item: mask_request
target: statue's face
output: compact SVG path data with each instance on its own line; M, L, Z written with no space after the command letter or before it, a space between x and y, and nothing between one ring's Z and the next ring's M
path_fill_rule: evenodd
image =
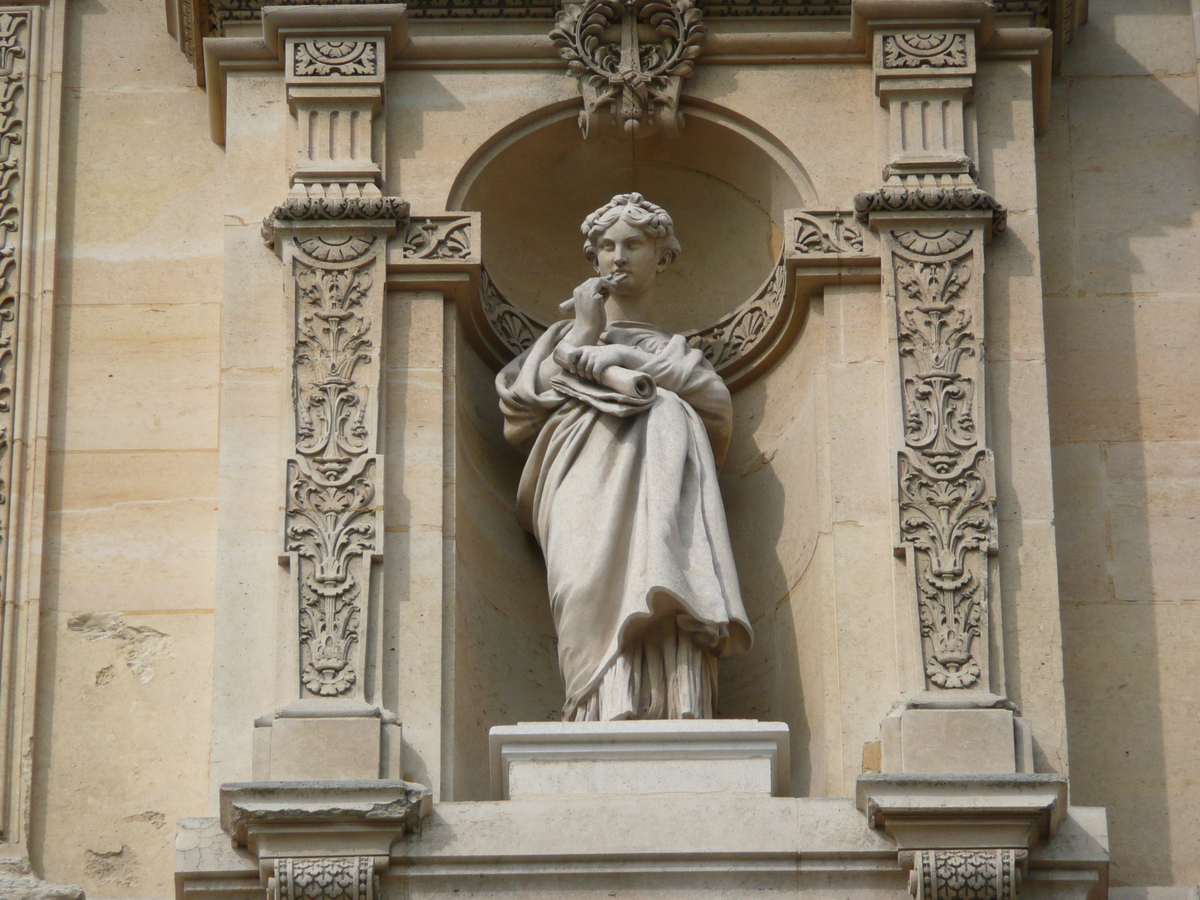
M607 229L596 243L596 269L601 276L625 275L618 280L617 295L637 295L643 291L665 267L660 258L656 240L636 227L623 220L619 220Z

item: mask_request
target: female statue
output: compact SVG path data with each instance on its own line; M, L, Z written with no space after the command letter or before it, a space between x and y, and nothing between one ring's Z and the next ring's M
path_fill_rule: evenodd
M707 360L682 337L647 324L655 302L655 279L680 253L671 217L660 207L633 193L618 195L583 221L584 251L596 271L561 308L575 316L556 323L497 375L506 438L529 456L519 486L517 508L522 524L535 535L544 553L561 670L566 686L565 721L712 717L716 691L716 658L749 649L751 632L740 594L717 477L731 437L732 407L728 389Z

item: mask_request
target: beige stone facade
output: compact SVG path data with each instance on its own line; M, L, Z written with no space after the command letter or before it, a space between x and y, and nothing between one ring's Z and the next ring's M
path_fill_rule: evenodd
M20 81L13 112L0 104L0 149L20 191L0 259L0 359L5 607L0 650L0 893L135 900L301 897L310 873L349 880L324 898L782 896L965 898L1057 897L1180 900L1200 883L1200 424L1200 94L1200 9L1195 0L886 0L700 5L708 32L675 100L656 100L636 141L598 117L583 137L581 87L550 39L556 4L295 5L143 0L50 0L0 9L0 87ZM589 273L578 223L612 194L633 188L672 211L684 253L663 279L662 325L704 349L733 389L734 439L719 481L755 646L721 665L717 721L652 749L554 727L563 700L541 551L513 515L523 458L504 441L493 377ZM330 461L297 424L309 357L298 348L312 282L350 278L368 349L346 382L363 411L351 464L368 486L350 508L358 549L321 558L359 613L340 658L312 637L333 620L304 619L309 554L293 531L306 512L296 485ZM970 317L956 383L969 382L969 419L940 472L904 468L922 460L905 304ZM953 591L914 521L920 483L979 485ZM923 586L937 582L944 597L979 597L965 652L922 616ZM311 48L339 42L373 48L361 71Z

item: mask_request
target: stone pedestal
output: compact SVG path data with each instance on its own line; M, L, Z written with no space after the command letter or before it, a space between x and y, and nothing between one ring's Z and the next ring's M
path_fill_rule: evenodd
M493 797L498 800L609 795L688 794L724 793L769 796L786 796L789 770L789 732L786 724L745 720L674 720L579 723L527 723L490 729L491 780Z

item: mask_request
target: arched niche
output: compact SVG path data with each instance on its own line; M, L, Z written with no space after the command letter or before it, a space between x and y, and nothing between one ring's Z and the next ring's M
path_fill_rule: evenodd
M483 259L489 280L506 306L527 322L531 334L560 317L558 306L591 271L581 249L580 221L615 194L636 189L672 213L684 254L660 279L660 302L655 324L690 335L726 322L777 284L784 209L816 204L816 193L801 164L777 140L749 121L710 104L686 104L688 125L677 139L657 135L637 140L615 129L603 129L584 140L576 123L574 108L550 110L493 138L476 153L461 172L451 192L447 207L481 212ZM502 363L521 344L486 332L498 330L494 310L482 311L466 324L482 332L473 343L495 364ZM783 299L782 319L790 314L790 295Z
M821 204L801 164L762 128L709 105L689 104L687 125L678 139L647 138L634 143L612 130L584 139L576 123L577 105L549 109L506 130L481 147L460 172L446 208L481 213L482 258L490 277L522 313L545 324L559 317L557 306L591 270L583 254L579 226L584 216L616 194L634 187L673 213L683 248L682 258L663 278L661 326L682 331L699 331L745 305L777 273L785 209ZM519 526L513 505L524 460L505 440L493 380L502 357L482 351L470 335L471 317L464 314L456 368L455 511L456 556L452 640L452 796L457 800L488 799L488 730L490 726L556 719L564 699L540 548ZM795 471L815 467L817 454L795 437L812 429L809 396L822 334L807 335L798 327L805 310L797 310L771 370L764 370L735 395L735 444L721 481L747 608L761 634L748 657L721 666L720 716L788 719L796 736L795 759L807 760L802 707L780 712L766 698L783 694L771 655L776 639L769 612L811 546L812 519L786 516L783 497L805 493ZM785 472L773 461L780 443L791 442ZM797 402L768 404L782 392Z

